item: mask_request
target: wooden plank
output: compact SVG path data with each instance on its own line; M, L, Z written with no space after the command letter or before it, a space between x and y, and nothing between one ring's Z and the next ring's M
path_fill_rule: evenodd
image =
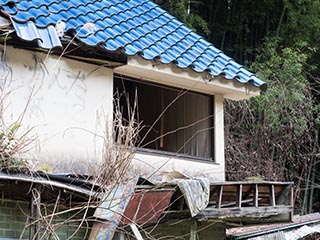
M259 186L259 192L269 194L270 186L271 185L262 185L258 184Z
M242 184L240 184L237 188L237 192L236 205L237 207L241 208L242 202Z
M254 181L239 181L235 182L231 181L228 181L224 182L219 182L211 183L212 186L217 186L224 185L222 186L233 185L237 185L241 184L246 185L252 185L256 184L263 185L268 185L272 184L277 185L292 185L295 183L293 182L284 182L266 181L262 181L258 182Z
M235 207L231 208L222 208L218 209L214 207L209 207L199 213L195 218L196 219L208 221L213 220L222 219L223 221L227 221L246 223L263 223L278 222L291 221L290 217L292 212L293 212L293 208L289 206L278 205L274 207L269 206L256 208L257 207L245 207L239 208ZM162 220L183 219L190 217L190 213L187 211L168 211Z
M236 185L221 185L224 187L224 191L227 192L236 192L238 184Z
M266 217L274 215L284 214L286 213L290 214L293 210L294 209L290 206L282 206L278 205L276 207L266 206L268 207L263 207L255 208L257 207L235 208L221 208L219 209L210 207L201 212L197 217L202 218L217 218L221 217L225 218L232 217L242 217L246 218L253 217L259 218L262 217Z
M232 202L224 204L220 204L222 205L220 207L222 208L236 206L236 201L232 201ZM251 199L242 200L241 202L242 204L254 202L254 198L249 198ZM261 198L257 199L260 200L260 199Z

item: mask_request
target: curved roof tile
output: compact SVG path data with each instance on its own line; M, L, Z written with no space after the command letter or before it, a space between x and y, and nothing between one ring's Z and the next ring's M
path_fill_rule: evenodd
M190 68L199 73L206 72L214 76L223 76L227 79L233 79L241 83L248 83L263 90L267 88L266 83L244 68L189 28L155 4L150 0L30 0L0 0L0 6L3 11L10 15L17 34L21 39L38 42L39 47L49 49L63 46L54 27L60 21L65 22L63 32L71 31L76 33L77 39L87 45L102 47L109 51L121 50L129 56L138 55L147 60L152 60L156 59L165 64L171 63L183 69ZM86 28L90 25L90 29Z

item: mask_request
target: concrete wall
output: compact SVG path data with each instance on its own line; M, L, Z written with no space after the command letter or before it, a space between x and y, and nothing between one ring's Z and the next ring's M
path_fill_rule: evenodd
M64 58L41 53L1 46L0 51L1 55L0 80L1 87L10 93L5 103L6 107L5 118L7 125L19 119L23 113L22 127L33 127L32 133L37 139L35 146L28 153L23 156L28 158L36 169L42 166L52 167L54 172L91 173L95 171L101 158L102 140L100 136L104 134L105 122L111 122L112 118L113 94L113 70ZM138 153L134 160L134 169L144 174L145 177L150 177L159 180L163 171L179 171L188 176L207 176L213 181L224 181L224 146L223 123L223 95L215 94L215 162L195 161L189 159ZM152 76L152 73L147 76L155 79L158 75Z
M0 203L0 239L7 238L19 239L20 235L24 237L21 239L28 239L28 236L29 232L27 228L24 234L22 234L28 219L27 215L29 214L29 207L28 203L19 201L11 201L5 200Z

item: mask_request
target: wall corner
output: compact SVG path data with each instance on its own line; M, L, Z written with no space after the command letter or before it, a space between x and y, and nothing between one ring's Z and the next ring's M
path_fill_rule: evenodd
M214 135L214 154L215 162L219 164L221 167L221 171L223 171L223 179L225 182L225 157L224 134L224 96L222 95L215 95L214 98L214 130L215 128Z

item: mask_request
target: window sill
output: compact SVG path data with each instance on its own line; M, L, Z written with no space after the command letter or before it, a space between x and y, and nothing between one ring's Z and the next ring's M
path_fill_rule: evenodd
M217 163L212 159L205 158L201 157L193 156L185 154L176 153L159 150L143 148L137 148L137 153L147 154L159 156L170 157L175 158L181 160L186 160L195 162L199 162L209 164L220 165Z

